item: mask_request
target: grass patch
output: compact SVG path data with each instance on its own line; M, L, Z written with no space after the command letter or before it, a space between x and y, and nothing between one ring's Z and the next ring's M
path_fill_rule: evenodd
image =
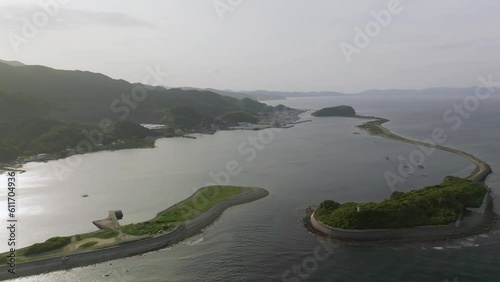
M90 233L82 234L75 235L75 237L76 241L80 241L89 238L108 239L110 239L115 237L119 234L117 231L107 230L101 230L99 231Z
M359 128L365 130L369 133L373 135L385 135L385 133L380 127L385 123L389 121L389 120L381 118L376 118L376 120L366 122L366 123L356 126Z
M108 239L110 239L115 237L119 234L118 233L117 231L107 230L103 230L98 232L91 238Z
M90 248L94 246L99 242L95 241L90 241L88 242L87 242L79 246L78 249L85 249Z
M487 189L482 184L457 177L447 176L441 184L405 193L401 192L394 192L391 197L380 203L348 203L340 204L333 201L323 201L315 213L315 217L322 222L334 228L349 229L374 229L403 228L430 225L446 225L455 222L466 208L480 207ZM359 205L360 211L356 211Z
M155 218L148 221L136 224L130 224L122 227L122 232L131 235L139 235L154 234L162 231L176 228L180 223L194 218L200 214L208 210L220 202L241 194L244 188L231 186L209 186L201 189L189 198L182 202L175 205L161 213Z
M72 238L68 237L54 237L49 239L42 243L37 243L26 248L24 252L24 255L35 255L55 250L64 247L70 243Z

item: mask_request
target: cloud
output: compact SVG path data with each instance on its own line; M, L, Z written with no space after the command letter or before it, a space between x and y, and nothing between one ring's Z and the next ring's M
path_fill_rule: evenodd
M110 12L98 12L81 10L65 9L61 13L62 22L73 25L98 25L118 27L155 27L152 23L146 21L140 20L125 14Z
M101 12L84 10L68 9L62 7L55 17L53 27L64 28L73 28L83 26L94 25L115 27L122 28L138 27L139 28L150 28L155 26L152 23L135 18L126 14L111 12ZM36 12L43 12L42 8L36 5L19 5L17 6L0 6L0 25L4 27L18 27L23 23L22 19L25 18L31 20Z

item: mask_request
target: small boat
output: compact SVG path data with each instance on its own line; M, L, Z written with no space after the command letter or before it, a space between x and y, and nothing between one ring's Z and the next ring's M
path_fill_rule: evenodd
M80 197L85 198L90 196L88 194L84 194Z

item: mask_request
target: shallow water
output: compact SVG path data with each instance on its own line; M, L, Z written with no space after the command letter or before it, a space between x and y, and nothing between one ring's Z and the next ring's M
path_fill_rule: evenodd
M26 166L27 172L21 175L21 185L19 189L20 221L19 241L25 246L58 235L66 235L95 230L90 221L107 216L107 210L122 209L125 216L122 223L136 222L150 218L159 211L189 196L195 190L213 181L209 173L223 171L229 161L237 161L242 169L241 173L230 178L230 185L262 186L271 192L270 196L262 200L227 210L222 217L201 234L169 248L141 256L112 261L112 265L104 264L27 278L18 281L279 281L285 271L309 259L320 244L317 238L306 231L300 221L307 206L329 198L339 201L381 201L392 192L384 177L385 171L395 171L398 156L408 157L416 146L366 135L354 127L363 121L347 118L312 118L313 122L301 124L274 134L271 141L249 162L249 154L239 154L237 148L253 136L258 137L259 132L249 131L219 132L212 136L201 136L197 139L158 139L156 149L104 152L82 156L84 161L60 181L53 173L54 164L64 164L66 160ZM302 280L315 281L486 281L495 281L499 274L500 233L494 231L489 234L444 242L373 245L355 245L327 243L333 252L326 261L321 262ZM442 113L463 97L382 97L367 97L299 98L268 103L313 109L342 104L353 105L360 114L386 117L392 120L387 126L394 131L408 137L426 139L434 128L449 126L442 119ZM450 137L445 144L474 154L491 164L494 170L500 167L498 117L499 99L493 98L470 116L458 130L446 130ZM470 162L451 153L437 151L425 159L425 170L418 170L396 189L404 191L437 183L446 175L466 176L473 168ZM499 179L494 175L487 180L493 188L500 187ZM89 194L89 198L80 198L81 194ZM109 272L111 277L102 277ZM0 236L6 236L2 229Z

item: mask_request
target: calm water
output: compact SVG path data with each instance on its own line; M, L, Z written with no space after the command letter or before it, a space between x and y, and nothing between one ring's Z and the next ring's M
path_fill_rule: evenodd
M213 182L209 172L217 173L224 170L229 161L237 161L242 169L241 173L230 178L230 184L265 187L272 194L263 200L227 210L220 219L199 235L160 251L103 264L17 280L22 281L281 281L284 272L309 259L320 244L319 239L307 232L300 222L304 209L325 199L341 201L379 201L389 196L392 191L384 179L384 171L394 171L398 156L407 157L417 147L363 134L353 134L360 120L340 118L313 118L313 121L274 134L252 161L247 159L249 155L238 153L238 147L252 137L263 133L243 131L220 132L212 136L201 136L197 139L161 139L155 149L96 153L83 156L83 162L58 180L53 168L65 164L68 160L26 165L27 172L21 175L21 186L19 190L19 241L24 246L58 235L67 235L95 230L90 221L105 217L110 209L122 209L125 215L123 223L135 222L151 218L159 211L187 197L200 187ZM327 260L319 263L305 281L497 281L500 274L500 235L497 230L489 234L445 242L357 246L323 242L334 251ZM420 139L429 138L433 128L442 127L449 136L446 145L473 153L491 164L495 170L500 168L498 141L500 136L498 111L500 104L499 98L492 98L471 115L457 131L441 119L444 112L464 97L382 97L342 97L305 99L301 98L268 102L272 104L282 103L294 107L315 109L331 105L346 104L354 106L360 114L382 116L394 120L387 126L403 135ZM472 169L470 162L452 154L437 151L425 160L425 169L417 171L396 189L403 191L437 183L446 175L466 176ZM493 188L500 187L500 180L494 175L487 180ZM1 229L0 235L3 239L7 234ZM89 198L81 198L81 194L89 194ZM110 277L102 277L106 273L111 273Z

